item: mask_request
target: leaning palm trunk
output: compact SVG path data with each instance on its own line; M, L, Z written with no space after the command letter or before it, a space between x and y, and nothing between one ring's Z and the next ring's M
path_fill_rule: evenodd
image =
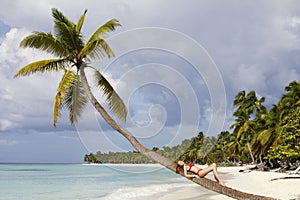
M123 128L113 120L110 116L97 100L92 93L85 74L84 67L86 65L82 65L82 67L80 67L80 74L82 83L88 97L90 101L95 108L109 125L114 129L123 135L134 147L134 148L147 157L157 162L170 169L175 169L175 163L170 160L165 157L164 157L157 153L148 149L142 145L140 143L129 131Z
M138 151L147 157L175 172L175 163L168 159L146 148L138 142L136 138L127 130L118 125L103 108L92 93L90 88L84 71L87 66L85 62L95 58L101 58L104 56L112 57L114 53L104 39L107 33L116 29L116 27L121 25L116 19L112 19L96 30L89 39L85 43L81 30L87 10L85 11L76 24L71 21L56 9L52 9L52 15L54 19L55 27L54 25L55 35L50 33L36 32L22 40L19 46L37 49L53 54L56 58L52 58L33 62L27 65L17 72L14 77L25 76L38 72L42 73L56 71L63 71L64 73L58 87L54 102L54 127L59 118L62 107L68 108L70 115L70 120L72 124L77 123L84 106L87 101L86 96L108 124L124 136L132 145ZM113 115L114 114L122 120L126 121L127 110L125 105L118 95L112 98L114 91L108 81L103 77L99 71L94 69L96 71L97 85L103 89L103 93L106 97ZM194 179L192 180L206 188L237 199L272 199L270 198L244 193L221 185L207 179ZM80 81L78 75L80 76L81 82ZM76 70L72 69L76 67Z
M97 100L92 93L85 74L84 68L85 64L80 67L80 74L82 83L88 97L90 101L95 108L109 125L114 129L124 136L131 144L135 149L144 155L148 158L154 161L175 172L176 170L176 164L172 161L165 157L160 155L155 152L150 150L145 147L127 130L123 128L114 120L110 116ZM274 198L256 195L243 192L221 185L214 181L204 178L199 179L197 178L193 178L192 181L210 190L214 191L218 193L223 194L236 199L243 200L274 200ZM180 174L184 176L182 171Z

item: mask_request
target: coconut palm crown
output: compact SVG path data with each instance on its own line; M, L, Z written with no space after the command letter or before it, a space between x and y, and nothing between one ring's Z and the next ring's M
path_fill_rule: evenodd
M80 78L80 68L84 68L88 67L94 70L95 80L96 84L102 90L110 109L115 116L125 122L126 120L127 110L124 103L104 76L96 68L87 65L91 59L97 59L105 57L111 57L115 55L105 40L108 32L113 31L119 26L121 26L118 20L112 19L101 26L94 32L88 40L82 35L81 30L87 11L86 9L76 24L63 15L63 13L54 8L52 10L52 14L54 21L54 34L41 32L35 32L22 40L19 47L39 49L57 57L30 63L17 72L13 77L26 76L38 72L42 73L56 71L63 71L63 75L57 89L57 93L54 100L54 110L53 115L54 127L57 123L63 106L69 110L69 117L72 124L77 122L84 107L87 102L87 97Z

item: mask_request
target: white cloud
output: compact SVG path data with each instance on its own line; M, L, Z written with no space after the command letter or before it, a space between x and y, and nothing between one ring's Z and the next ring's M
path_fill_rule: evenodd
M14 128L15 127L12 121L10 121L6 119L0 119L0 131L4 131L10 128Z
M231 104L236 93L241 90L254 90L262 96L267 96L271 105L281 94L285 86L294 79L299 79L300 75L299 67L300 53L299 37L300 33L300 2L291 0L282 2L272 1L234 1L218 2L190 0L182 2L166 1L143 1L135 0L123 1L117 0L107 1L29 0L25 1L13 0L5 0L1 2L0 15L0 21L12 28L6 34L0 37L0 129L13 131L22 126L24 130L39 128L48 129L52 122L52 109L53 101L60 74L37 75L13 79L14 73L24 65L48 56L39 52L18 47L22 38L34 31L53 32L53 24L51 14L51 8L56 7L72 20L76 21L86 7L88 11L83 31L88 35L110 18L118 18L123 25L114 34L134 28L139 28L152 26L173 29L187 35L205 48L212 57L221 72L225 85L227 97L227 118L225 124L231 124ZM153 144L174 144L166 143L168 135L176 133L179 125L187 135L180 135L179 139L195 134L195 129L207 129L212 113L217 115L216 120L222 121L221 111L212 111L210 101L203 102L210 98L204 80L193 76L193 72L183 77L176 76L175 70L163 71L150 67L138 75L138 70L130 73L126 70L142 64L149 64L152 60L140 54L133 57L130 62L125 62L114 70L105 72L106 76L124 99L128 105L135 88L149 78L157 78L149 81L165 84L166 88L173 92L181 104L177 107L170 107L173 97L150 92L141 94L136 102L140 103L148 109L140 109L136 106L132 117L142 125L153 124L152 128L142 130L129 123L128 127L143 137L151 136L155 133L161 133L162 137L153 138ZM95 131L102 122L91 106L88 106L81 121L81 130ZM191 49L183 47L180 42L172 37L166 37L156 43L173 44L179 50L188 54L192 59L201 60ZM123 40L113 46L117 53L119 48L146 40L141 35L130 40ZM163 59L155 62L173 68L178 60L171 59L161 52L159 53ZM172 115L177 109L185 113L178 116L182 121ZM94 66L104 68L103 62L95 61ZM64 117L59 126L70 124ZM161 105L155 107L149 112L148 108L156 103ZM194 100L193 91L197 93L198 101ZM148 38L156 38L151 33ZM193 83L194 88L190 88L189 83ZM123 72L127 75L121 78ZM171 126L170 120L175 122ZM108 129L105 125L102 130ZM101 101L104 99L97 95ZM180 69L185 70L184 65Z
M297 16L293 16L291 20L290 19L290 23L289 23L292 28L295 28L299 26L300 24L300 17Z
M195 126L191 125L188 126L184 125L178 125L174 126L166 126L160 131L155 130L151 129L141 129L141 127L131 127L130 129L134 136L144 145L150 149L155 146L159 147L166 146L174 146L180 144L184 139L193 137L197 135L198 131L195 130ZM114 151L124 151L133 150L133 148L129 142L119 133L113 130L108 130L104 132L100 131L80 130L78 134L82 143L89 152L95 152L99 150L103 152Z
M49 20L51 16L51 4L50 2L46 0L40 1L29 0L25 2L17 0L5 0L1 2L0 15L1 20L12 27L25 27L31 29L41 27L44 31L46 27L51 25L51 21Z
M11 140L6 140L0 139L0 145L16 145L17 143L17 141Z
M241 64L243 65L238 66L232 77L233 82L238 83L237 87L241 90L242 90L246 88L259 88L264 90L266 87L265 82L266 76L265 74L261 69L258 73L257 66L248 66Z
M0 46L0 83L2 86L0 90L1 95L0 100L1 111L0 118L3 122L6 120L10 122L10 126L2 124L2 129L6 129L27 126L41 126L44 124L52 124L52 119L51 115L52 111L53 100L58 82L57 82L59 74L39 75L32 75L28 77L13 78L13 75L22 67L33 61L45 58L47 55L38 53L37 51L19 48L19 44L22 39L30 33L23 29L12 28L6 35Z

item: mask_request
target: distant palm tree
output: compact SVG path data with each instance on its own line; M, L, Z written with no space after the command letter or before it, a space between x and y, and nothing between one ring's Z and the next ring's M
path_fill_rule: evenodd
M229 151L229 160L234 161L232 162L237 162L241 160L241 155L243 151L245 148L244 144L242 140L238 138L237 137L235 133L231 134L233 135L230 135L226 144L226 149L228 153Z
M216 147L215 148L219 153L219 162L229 162L229 160L227 156L229 155L229 153L227 145L229 143L230 133L229 131L223 131L219 134L218 134Z
M85 71L88 67L95 71L96 82L105 96L111 110L117 117L124 121L126 120L127 110L123 102L103 75L97 70L88 64L91 59L101 58L106 56L111 57L115 55L104 39L108 32L115 30L120 24L116 19L112 19L97 29L86 42L81 32L85 17L87 11L81 16L76 24L72 22L59 11L56 9L52 9L52 15L54 19L54 28L55 34L40 32L35 32L21 41L20 46L38 49L54 55L58 58L47 59L34 62L27 65L16 73L15 77L28 75L40 72L42 73L56 71L63 71L64 74L59 84L54 102L54 124L56 126L62 107L66 107L69 111L69 116L71 123L77 123L85 105L88 99L96 109L110 126L123 135L136 149L147 157L174 171L175 171L176 164L170 160L146 148L127 130L121 127L106 111L96 98L92 92L86 77ZM225 187L205 178L203 179L193 179L193 181L211 190L239 199L265 199L265 197L245 193Z
M282 111L279 106L273 104L273 108L269 111L267 111L263 114L259 116L258 117L257 121L263 121L264 127L262 130L258 132L257 136L253 144L253 148L254 146L257 155L258 153L260 157L266 154L270 147L277 144L279 135L280 135L281 129L282 117ZM262 158L260 158L260 159L262 163ZM256 124L259 126L259 123Z
M234 128L234 132L237 138L246 141L249 152L253 163L255 163L254 157L253 154L250 143L251 141L257 133L255 129L255 125L252 121L251 119L251 115L252 115L260 109L261 109L262 105L261 105L265 100L265 98L263 97L259 99L257 97L255 91L251 91L246 95L245 91L240 91L236 96L234 101L234 105L238 109L234 112L233 116L237 117L232 126L231 124L231 128Z
M260 106L255 117L252 121L252 126L256 133L256 136L252 138L251 144L252 150L253 148L253 153L256 158L260 160L260 164L261 163L263 162L263 158L266 154L269 147L268 146L269 143L271 138L270 132L265 132L268 128L267 123L269 123L268 119L270 118L269 115L270 113L265 106L261 105Z
M249 141L251 136L250 123L250 116L252 113L252 107L250 100L252 98L247 98L245 91L240 91L236 96L234 102L234 106L239 108L235 111L233 115L237 117L232 126L231 124L231 128L234 128L234 133L236 136L238 140L246 138L248 149L252 159L253 164L254 163L254 159L253 154L250 147L250 141Z

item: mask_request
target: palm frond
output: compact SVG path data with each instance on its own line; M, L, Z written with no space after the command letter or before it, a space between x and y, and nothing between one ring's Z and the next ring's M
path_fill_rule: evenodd
M123 101L116 92L110 84L101 73L97 70L95 70L95 81L98 87L102 89L103 93L103 97L104 95L106 97L106 101L108 102L110 110L112 111L112 113L124 122L126 122L127 110L127 109Z
M55 127L58 120L59 115L60 117L60 112L63 104L64 98L63 98L65 94L68 89L69 88L73 86L76 79L76 75L71 71L72 67L72 66L67 70L65 70L65 72L62 78L58 87L54 102L54 110L53 117L54 121L54 125Z
M55 24L55 29L56 37L63 42L66 48L71 52L75 53L75 54L79 53L84 46L83 38L81 34L82 33L77 32L75 27L69 26L66 24L61 22Z
M39 72L43 73L44 72L57 71L65 69L65 64L68 62L64 59L48 59L46 60L42 60L31 63L27 65L17 72L14 76L14 77L30 75L31 74L35 74L33 73Z
M88 55L92 57L93 58L99 57L101 58L107 55L109 57L115 56L113 52L109 46L105 41L104 39L107 35L108 32L113 31L114 31L117 26L121 26L121 25L118 20L114 19L112 19L97 29L92 35L87 42L85 46L80 53L81 58L82 57Z
M53 118L53 124L55 128L58 121L58 117L61 115L62 101L62 94L59 92L58 91L55 97L54 102Z
M38 32L33 32L35 33L29 36L28 36L21 41L20 46L26 48L26 47L38 49L55 55L56 56L61 57L65 57L69 55L69 51L68 50L61 41L53 37L54 36L50 33Z
M64 96L64 105L69 111L69 117L72 124L77 123L83 109L87 102L87 98L85 94L85 90L84 90L81 82L77 74L75 79L73 85L68 88Z
M76 25L72 22L59 11L57 9L53 8L52 10L52 14L54 19L55 26L54 27L55 32L55 36L61 41L63 42L67 49L71 52L77 53L82 49L84 45L83 38L80 32L77 31ZM83 19L79 20L83 23ZM79 24L81 27L82 25ZM84 17L85 16L81 17L84 18Z
M269 142L269 143L271 142L272 134L274 135L273 129L267 129L262 131L258 134L257 138L260 143L262 146L266 146L267 143Z
M246 92L244 91L240 91L235 97L234 102L234 106L237 107L241 105L245 99Z
M84 22L85 16L87 12L87 10L85 10L83 14L79 19L76 26L76 31L79 33L81 30L82 26Z
M84 48L81 50L80 55L79 53L80 58L84 58L82 57L88 56L92 58L104 58L102 57L108 56L109 58L114 56L114 54L112 50L109 46L107 42L103 39L102 38L98 38L92 42L86 44Z
M62 23L66 24L71 27L75 27L75 24L68 19L68 18L64 16L62 12L58 11L56 8L52 8L52 15L54 19L55 24L58 23Z
M94 32L90 38L87 43L92 42L95 40L97 40L99 38L103 38L107 37L107 33L115 30L117 26L121 26L121 25L117 19L112 19L110 20L100 27Z

